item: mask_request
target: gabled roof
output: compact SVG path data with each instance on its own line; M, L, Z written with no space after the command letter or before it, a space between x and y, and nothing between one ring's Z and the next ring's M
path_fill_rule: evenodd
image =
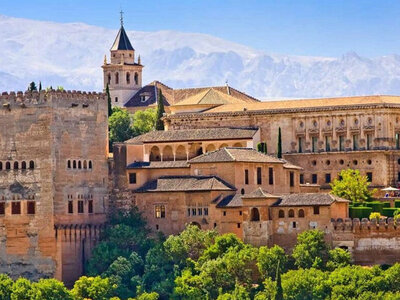
M164 176L154 180L150 181L145 184L134 192L189 192L218 190L221 191L232 191L236 189L230 185L219 178L215 176Z
M248 194L243 195L242 198L245 199L262 198L279 198L279 196L273 195L265 191L260 187Z
M283 195L273 206L311 206L315 205L328 206L335 202L349 202L348 200L341 198L331 194L323 193L304 193L300 194L293 194Z
M227 162L257 162L276 163L280 163L284 164L285 162L275 157L261 153L252 148L228 147L223 148L218 150L205 153L190 160L189 163L194 163Z
M129 144L132 143L150 143L155 142L159 143L162 142L185 141L194 141L217 140L240 139L251 139L256 133L259 129L251 128L203 128L201 129L170 130L164 131L152 131L139 136L133 138L125 142Z
M175 104L176 106L191 105L215 105L228 104L243 103L243 101L230 95L213 88L208 88L201 92L185 99Z
M111 48L111 51L122 50L134 50L126 33L123 26L122 25Z
M179 168L189 168L189 163L185 160L183 161L161 161L141 162L134 162L128 165L126 169L158 169Z
M214 198L213 202L218 204L216 206L217 208L228 207L239 207L243 206L242 198L240 194L234 194L223 197L225 196L219 195L215 200Z

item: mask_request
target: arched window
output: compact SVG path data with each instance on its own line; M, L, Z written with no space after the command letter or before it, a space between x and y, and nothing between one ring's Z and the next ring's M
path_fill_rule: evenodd
M242 188L241 190L241 194L244 195L245 194L245 190Z
M71 162L69 159L67 162L67 168L70 169L71 167Z
M129 84L130 84L130 74L128 71L126 74L126 83Z
M110 72L107 76L107 84L110 85L111 83L111 76Z
M29 169L34 169L35 166L34 161L30 161L29 164Z
M135 84L136 85L138 85L138 73L135 72L134 78Z
M24 160L21 164L21 169L25 170L27 167L26 163Z
M76 160L74 160L73 163L73 169L76 169L77 165L76 164Z
M284 210L279 210L279 212L278 217L281 218L285 218L285 215Z
M83 162L83 168L86 169L87 169L87 162L85 159Z
M251 210L251 214L250 214L251 216L250 221L260 221L260 217L259 210L256 208L252 208Z
M302 209L300 209L298 213L299 218L304 218L305 216L304 210Z
M175 159L178 160L187 160L187 155L185 147L182 145L181 145L177 147L175 153Z
M78 161L78 169L81 169L82 168L82 164L81 161Z
M92 169L92 161L89 161L88 165L89 169Z
M119 74L118 71L115 75L115 84L119 84Z
M14 169L17 170L19 169L19 164L16 160L14 163Z
M173 151L171 146L167 145L169 146L165 146L163 150L163 161L173 161L174 159Z
M11 165L10 162L6 162L6 170L10 170L11 169Z
M210 145L207 145L206 149L206 153L209 152L217 150L216 149L214 145L213 144L209 144Z
M150 151L150 161L161 161L161 157L159 148L157 146L153 146Z
M288 214L289 218L293 218L294 216L294 210L292 209L290 209Z

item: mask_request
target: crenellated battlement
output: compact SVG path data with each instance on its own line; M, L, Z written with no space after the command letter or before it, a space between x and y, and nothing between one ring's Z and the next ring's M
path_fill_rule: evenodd
M362 232L376 233L393 232L398 232L400 236L400 220L396 221L392 218L382 219L378 222L375 220L368 220L366 217L361 220L357 218L353 219L347 218L345 219L332 219L331 222L335 233L342 232L355 232L353 233Z
M3 92L0 96L0 109L9 109L19 107L24 108L38 105L39 106L50 106L54 102L58 102L63 101L68 102L64 104L72 105L74 101L78 103L75 104L85 104L84 102L93 103L93 102L106 99L106 95L103 93L92 92L78 91L60 91L56 90L44 91L37 92L39 91L28 91L24 92L20 91L16 92Z

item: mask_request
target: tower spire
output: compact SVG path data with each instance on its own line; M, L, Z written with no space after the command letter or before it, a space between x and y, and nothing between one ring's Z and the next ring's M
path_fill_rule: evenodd
M120 14L120 19L121 27L123 27L123 13L124 13L121 9Z

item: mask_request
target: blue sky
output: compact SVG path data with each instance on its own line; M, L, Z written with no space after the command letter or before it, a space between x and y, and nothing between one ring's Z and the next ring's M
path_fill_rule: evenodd
M62 1L38 0L33 1L15 0L0 0L0 14L17 17L60 22L81 22L111 28L118 28L120 6L125 11L125 29L146 31L171 30L206 33L272 53L321 56L338 56L350 51L354 51L361 55L371 57L395 53L400 53L400 1L378 0L374 1L366 0L296 0L278 0L274 1L260 0L114 0L107 1L99 0L66 0Z

